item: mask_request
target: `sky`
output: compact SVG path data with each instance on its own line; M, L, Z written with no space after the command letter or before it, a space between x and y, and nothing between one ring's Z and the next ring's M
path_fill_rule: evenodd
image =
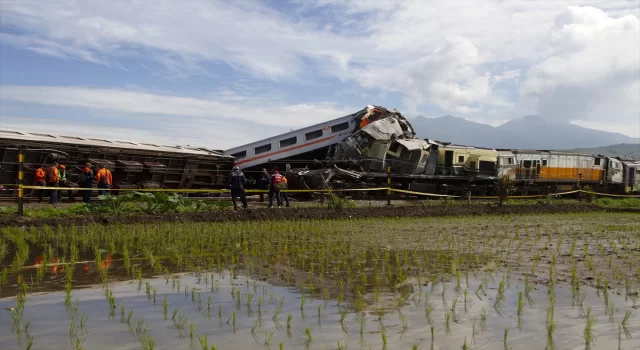
M451 115L495 126L524 115L537 114L550 121L563 122L640 137L640 0L508 0L433 1L417 0L226 0L110 0L0 0L0 128L114 139L200 146L215 149L227 149L298 128L349 115L371 104L397 109L409 118Z

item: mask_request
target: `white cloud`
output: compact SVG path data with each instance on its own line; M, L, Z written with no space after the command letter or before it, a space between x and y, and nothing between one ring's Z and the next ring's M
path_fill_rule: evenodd
M437 48L432 52L411 61L393 66L376 68L369 66L362 72L357 73L362 85L368 87L376 87L404 92L409 106L430 103L436 104L446 111L456 111L460 113L468 113L478 109L469 106L491 97L491 90L489 84L490 74L477 71L476 67L482 60L478 51L471 41L463 37L451 37L446 40L442 46Z
M102 129L113 130L113 127L103 125L111 119L120 118L121 129L128 129L132 139L141 132L148 137L157 138L161 140L179 140L183 143L198 142L203 146L214 148L226 148L272 136L278 132L284 132L291 128L298 128L341 117L359 110L365 106L340 109L328 103L300 104L245 99L225 89L221 95L233 94L234 98L222 100L149 93L136 90L100 89L81 87L31 86L0 86L0 106L7 106L11 103L21 103L41 105L51 108L62 107L78 109L92 114L84 118L81 130ZM48 128L55 130L66 130L70 127L80 128L71 120L62 120L52 121L51 118L40 117L38 122L33 123L22 117L5 116L0 118L0 126L10 126ZM99 114L103 117L91 117Z
M632 15L616 18L611 17L601 10L590 7L569 7L559 15L549 34L548 47L551 54L547 59L534 65L530 68L522 85L521 93L526 96L534 96L537 100L538 113L548 118L567 121L572 120L596 120L624 124L632 128L640 124L640 19Z
M567 120L583 113L582 118L608 120L605 116L591 111L613 108L607 113L630 119L630 113L638 111L637 96L631 88L639 79L632 66L639 64L637 27L639 2L623 0L582 0L581 4L605 10L600 12L588 7L567 7L576 3L572 0L538 1L465 0L451 1L334 0L290 1L298 7L279 12L256 0L226 2L209 0L67 1L3 1L2 22L5 27L19 30L0 33L0 40L44 54L118 66L120 57L155 60L165 66L173 77L212 74L205 63L222 62L240 73L277 83L285 80L301 83L313 82L317 74L357 82L367 91L356 91L371 95L392 91L403 95L409 114L426 105L436 105L443 113L460 113L475 120L505 119L505 113L514 113L510 117L534 113L517 107L532 105L506 90L522 84L523 95L536 97L540 114L562 115ZM115 106L114 99L136 113L184 113L195 118L207 118L212 109L225 118L242 118L244 104L253 100L232 92L222 92L210 99L173 96L158 98L107 91L107 97L82 94L72 102L83 106L96 97L96 105ZM311 109L321 118L334 112L335 107L323 104L311 108L302 104L286 108L277 103L273 106L260 106L256 119L270 116L275 124ZM139 98L159 107L148 107L130 103Z

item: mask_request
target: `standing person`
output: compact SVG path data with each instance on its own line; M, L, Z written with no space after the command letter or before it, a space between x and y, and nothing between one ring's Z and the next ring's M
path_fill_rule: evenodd
M244 187L246 180L245 176L239 168L238 166L234 166L233 170L229 178L229 185L231 189L231 194L234 210L237 210L237 205L236 198L239 196L245 209L247 208L247 204Z
M281 192L282 200L286 203L286 207L289 207L289 200L287 192ZM283 175L282 177L283 187L284 190L288 189L288 182L286 176Z
M68 182L67 174L66 170L66 166L64 164L59 166L59 179L60 187L62 187L69 188L68 193L69 200L74 200L73 195L71 188L70 182ZM63 191L59 190L58 200L62 200L62 192Z
M112 175L110 171L103 166L105 165L102 164L96 174L96 181L98 182L97 186L100 190L99 191L99 195L103 195L106 191L103 189L110 188L111 188L112 182Z
M53 187L57 188L59 185L59 181L60 177L59 176L58 163L54 161L54 164L49 168L48 173L48 182L47 187ZM58 190L52 189L50 192L50 196L49 203L52 204L56 204L58 201Z
M46 186L46 182L45 180L46 174L42 167L36 168L34 181L35 182L35 186ZM39 198L39 202L43 201L45 189L40 189L38 193Z
M269 208L273 208L273 198L276 197L278 209L282 206L282 199L280 191L283 187L282 176L278 171L277 167L273 167L273 172L271 176L271 183L269 201Z
M80 184L79 182L80 187L89 190L83 190L83 203L89 204L91 199L92 193L91 189L93 185L94 174L90 167L93 166L89 163L86 163L85 167L82 171L80 178Z
M260 177L258 185L260 190L269 190L271 179L271 177L266 168L263 168L262 171L261 177ZM260 199L260 202L264 202L264 193L260 193L259 195Z

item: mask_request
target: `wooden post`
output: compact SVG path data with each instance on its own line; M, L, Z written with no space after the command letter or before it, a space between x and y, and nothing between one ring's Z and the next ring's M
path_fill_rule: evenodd
M391 185L391 166L389 162L387 165L387 184L388 188L387 193L387 205L391 205L391 189L390 191Z
M18 207L17 214L22 217L23 213L23 206L24 202L23 195L23 182L24 176L23 172L24 160L24 151L23 146L19 146L18 151Z

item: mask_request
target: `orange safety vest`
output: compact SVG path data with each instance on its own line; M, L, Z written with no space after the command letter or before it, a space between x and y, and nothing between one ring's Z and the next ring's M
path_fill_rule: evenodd
M282 176L282 181L286 184L287 184L287 180L285 176Z
M55 183L59 182L59 173L57 167L53 166L49 169L49 182Z
M110 171L107 169L105 168L98 170L96 178L99 183L102 177L103 178L105 179L107 184L110 185L112 184L112 175Z
M35 181L38 182L45 182L45 172L42 168L38 168L35 172Z

